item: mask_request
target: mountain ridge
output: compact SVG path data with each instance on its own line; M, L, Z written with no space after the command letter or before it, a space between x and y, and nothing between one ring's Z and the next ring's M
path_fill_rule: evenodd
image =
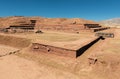
M120 28L120 18L111 18L113 19L103 20L105 21L100 21L99 23L105 26L112 27Z

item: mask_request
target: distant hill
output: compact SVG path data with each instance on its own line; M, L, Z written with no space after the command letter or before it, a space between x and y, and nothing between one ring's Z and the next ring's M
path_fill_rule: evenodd
M111 27L115 27L120 28L120 18L113 18L115 19L110 19L102 21L100 23L105 26Z

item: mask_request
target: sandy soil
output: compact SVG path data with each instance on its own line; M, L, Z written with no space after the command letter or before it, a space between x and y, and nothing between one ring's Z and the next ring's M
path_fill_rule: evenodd
M22 58L19 57L14 55L8 55L10 56L1 57L0 60L0 79L74 79L72 78L76 79L80 79L78 77L68 72L63 72L59 70L59 72L57 69L49 68L51 67L46 67L42 65L38 65L38 64L32 61Z
M21 55L9 55L2 57L0 57L0 79L39 79L115 79L119 79L120 71L120 52L119 54L120 48L119 50L120 44L120 35L119 30L113 30L115 34L116 37L114 38L108 38L97 43L86 51L86 52L76 59L72 59L58 56L54 55L40 54L36 54L28 52L22 51L23 52L19 54ZM89 65L88 57L96 57L98 60L95 64L91 65Z
M53 46L65 48L70 49L74 49L74 50L78 49L83 46L91 42L91 41L96 39L98 37L95 37L94 33L82 32L80 34L72 33L56 32L50 31L44 31L44 33L42 34L34 34L36 33L26 34L23 33L19 34L21 33L15 34L6 34L0 33L0 35L6 36L10 36L22 38L29 39L31 40L31 42L44 44L48 45L52 45Z
M0 45L0 56L6 55L10 53L11 52L13 52L19 50L19 49L8 46L4 45Z

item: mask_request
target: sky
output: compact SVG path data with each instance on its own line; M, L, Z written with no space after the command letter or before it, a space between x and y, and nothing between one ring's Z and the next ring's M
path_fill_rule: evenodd
M49 18L82 18L90 20L99 21L114 18L119 18L120 16L120 0L0 0L0 17L13 16L37 16Z

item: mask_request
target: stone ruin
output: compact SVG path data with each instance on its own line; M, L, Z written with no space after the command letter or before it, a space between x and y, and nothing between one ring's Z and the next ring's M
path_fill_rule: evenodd
M88 60L89 64L88 62L89 65L93 65L99 60L96 58L89 57Z
M98 24L76 24L76 22L72 24L64 24L66 25L60 24L55 24L57 25L53 24L54 25L41 24L41 26L35 28L37 29L38 28L42 30L49 30L58 31L71 32L77 32L75 33L80 32L84 32L82 31L89 32L95 32L103 30L109 29L109 27L103 27Z
M87 49L100 40L102 38L98 38L90 42L87 43L89 44L86 44L78 49L72 50L74 49L70 49L59 47L49 45L37 43L32 43L31 47L30 48L31 51L41 53L53 54L61 56L69 57L74 58L76 58L83 54Z
M21 21L9 26L10 27L5 28L1 28L0 31L5 33L10 32L10 33L14 33L19 32L17 33L28 32L34 32L35 24L36 24L36 20L31 20L27 21Z
M30 49L31 49L31 51L40 53L41 52L47 53L50 54L54 54L62 56L66 56L74 58L76 58L76 50L74 50L63 48L53 46L42 44L37 43L33 43Z
M110 29L110 27L103 27L98 24L84 24L85 29L88 29L92 31L93 32L95 32L103 30Z

